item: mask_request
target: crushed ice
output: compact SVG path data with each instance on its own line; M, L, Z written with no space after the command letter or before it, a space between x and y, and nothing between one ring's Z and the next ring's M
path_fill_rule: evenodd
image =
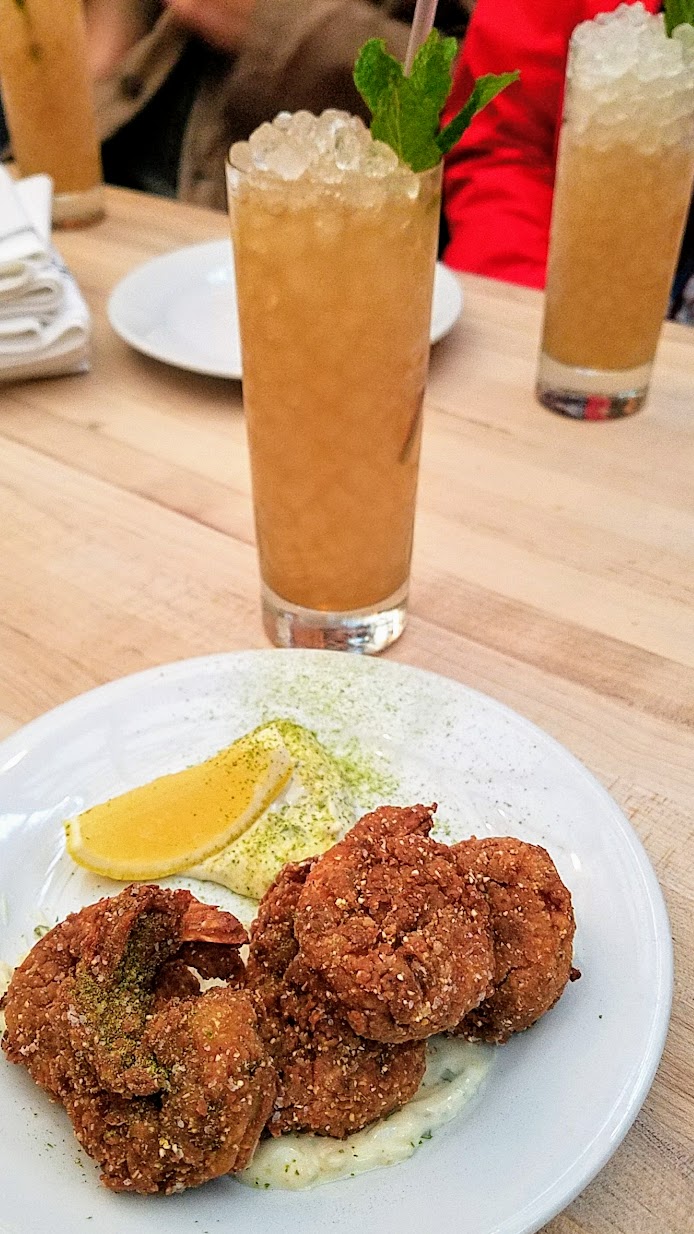
M681 25L672 38L666 36L663 15L651 15L640 1L636 3L622 3L616 9L577 26L572 35L568 70L572 88L567 116L575 132L597 147L605 148L618 140L643 142L650 150L683 141L694 141L694 29Z
M253 184L261 186L279 182L304 182L308 185L337 186L367 180L375 191L378 185L397 180L397 187L412 196L417 196L417 177L401 163L393 150L383 142L374 139L360 118L335 109L327 109L318 117L304 110L294 113L280 112L273 121L264 123L252 133L248 141L234 143L229 153L230 165L247 176Z

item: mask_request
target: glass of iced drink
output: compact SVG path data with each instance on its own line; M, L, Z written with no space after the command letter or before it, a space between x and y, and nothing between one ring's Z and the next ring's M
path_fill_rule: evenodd
M0 0L0 88L14 156L20 174L48 173L54 184L53 221L56 225L82 225L103 216L102 174L88 62L83 0Z
M638 411L645 399L691 195L694 164L694 29L683 25L668 38L662 16L652 16L637 2L577 26L571 41L552 220L544 328L537 387L538 398L545 406L577 418L604 419Z
M317 118L303 112L280 115L230 151L228 179L242 346L244 402L248 431L265 629L275 644L379 652L403 631L410 568L424 391L428 363L431 304L440 209L440 166L417 175L401 164L391 148L373 139L361 120L331 109Z

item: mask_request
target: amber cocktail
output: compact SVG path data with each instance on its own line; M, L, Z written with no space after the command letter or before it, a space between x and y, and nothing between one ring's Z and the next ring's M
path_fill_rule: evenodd
M90 222L103 214L103 192L99 144L97 138L87 52L83 0L0 0L0 87L15 160L20 174L49 173L54 183L53 220L58 226Z
M537 392L543 404L579 418L605 418L635 412L645 399L690 199L694 167L694 32L687 26L668 39L661 16L651 16L639 2L578 26L572 38L567 77L567 91L553 210L544 331Z
M361 122L342 113L327 112L317 119L305 113L281 116L232 149L228 175L243 358L244 405L247 418L266 630L275 643L378 651L403 630L411 555L424 389L428 363L431 304L440 208L440 167L416 176L382 143L374 141Z

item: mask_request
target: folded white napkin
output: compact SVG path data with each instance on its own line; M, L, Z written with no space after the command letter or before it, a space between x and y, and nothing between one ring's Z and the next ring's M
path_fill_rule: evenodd
M91 326L89 311L75 282L50 242L52 186L48 176L34 176L18 182L12 180L5 168L0 165L0 380L19 380L82 371L89 367L89 342Z

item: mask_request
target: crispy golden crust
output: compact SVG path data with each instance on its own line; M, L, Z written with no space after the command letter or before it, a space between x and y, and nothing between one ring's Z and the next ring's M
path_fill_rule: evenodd
M83 1147L101 1164L103 1181L113 1189L146 1192L181 1190L247 1164L273 1103L276 1084L274 1070L259 1035L254 1008L248 996L225 986L202 994L199 983L183 958L237 973L238 948L247 935L232 915L197 905L190 893L139 885L72 915L43 938L15 973L5 998L6 1033L2 1045L11 1060L25 1065L35 1080L65 1105ZM213 962L208 949L214 945L227 954Z
M359 1038L331 1003L322 982L301 962L293 927L297 902L313 862L286 865L262 901L252 929L247 975L248 987L262 1003L261 1027L279 1075L280 1089L268 1129L274 1136L296 1129L341 1138L353 1133L404 1104L417 1091L425 1069L425 1044L383 1045Z
M571 975L572 949L575 926L571 897L546 849L511 838L492 838L480 840L474 838L454 846L453 852L465 877L483 892L489 906L494 946L495 969L493 994L464 1018L458 1030L471 1039L504 1042L513 1034L529 1027L558 1001Z
M144 1043L167 1078L154 1097L130 1099L102 1090L95 1094L77 1090L64 1099L80 1144L102 1167L102 1181L113 1190L146 1193L175 1192L242 1169L249 1163L273 1104L276 1087L275 1073L257 1030L257 1019L248 994L217 987L196 999L175 1001L153 1018L146 1030Z
M361 819L340 843L327 852L312 868L298 902L295 929L304 963L320 976L357 1034L386 1043L421 1039L453 1027L491 991L494 963L485 898L462 873L450 848L429 838L434 807L403 807L383 807Z

